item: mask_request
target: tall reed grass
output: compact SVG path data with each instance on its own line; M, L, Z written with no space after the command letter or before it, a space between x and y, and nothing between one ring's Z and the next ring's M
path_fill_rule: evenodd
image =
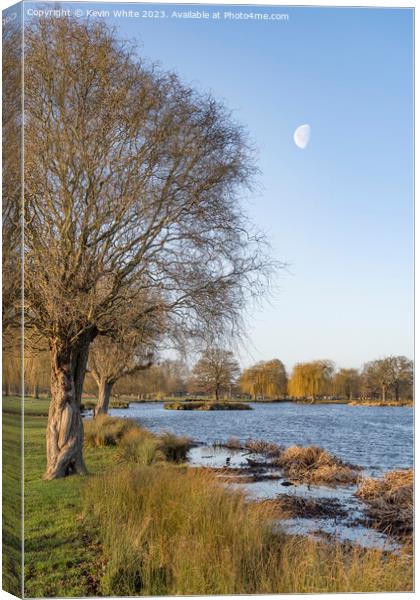
M288 537L273 530L274 510L268 505L247 502L243 493L227 490L209 474L202 471L163 464L158 467L125 467L106 475L88 478L83 499L85 518L96 531L105 556L105 570L100 582L102 595L247 594L258 593L313 592L407 591L412 589L412 562L408 554L397 555L376 550L362 550L346 546L325 544L302 538Z

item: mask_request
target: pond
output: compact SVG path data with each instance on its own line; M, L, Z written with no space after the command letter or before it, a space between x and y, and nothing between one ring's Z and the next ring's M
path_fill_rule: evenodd
M331 452L347 462L361 466L373 472L413 466L413 411L411 407L393 407L352 406L343 404L318 404L314 405L291 403L251 403L253 411L179 411L165 410L162 403L132 403L128 409L113 409L111 415L138 419L143 426L155 432L167 430L179 435L185 435L202 444L209 445L235 437L244 442L249 439L260 439L286 446L298 444L303 446L318 445Z
M413 466L413 410L409 407L393 407L352 406L340 404L324 404L312 405L291 403L251 403L253 411L181 411L165 410L162 403L132 403L128 409L112 409L112 416L128 417L138 420L140 425L158 433L166 431L190 437L198 445L190 450L189 461L192 466L224 467L228 463L232 468L246 467L247 452L242 450L230 450L216 446L232 437L238 438L244 444L249 439L273 442L282 446L300 445L304 446L315 445L320 446L347 462L362 467L361 475L379 476L386 471ZM378 547L390 550L398 549L398 543L392 538L366 526L363 503L355 496L356 485L335 488L302 484L284 488L284 476L277 479L240 483L238 479L228 485L245 490L251 499L259 500L280 498L286 496L298 497L334 502L338 509L336 515L313 517L300 516L279 521L279 526L286 532L297 534L307 534L315 537L326 536L357 543L366 547Z

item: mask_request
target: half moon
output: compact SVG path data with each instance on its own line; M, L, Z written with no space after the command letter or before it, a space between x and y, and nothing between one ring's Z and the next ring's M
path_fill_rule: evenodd
M310 125L306 124L303 124L296 129L294 133L294 141L297 147L301 149L305 149L310 141L311 129Z

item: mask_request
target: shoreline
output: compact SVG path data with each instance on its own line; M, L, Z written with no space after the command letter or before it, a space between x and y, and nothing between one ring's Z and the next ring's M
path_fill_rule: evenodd
M27 594L32 597L64 595L97 596L101 591L103 568L112 569L112 556L100 541L105 533L101 528L108 526L106 521L96 521L93 529L89 521L81 520L81 514L89 515L83 503L89 486L107 482L117 492L128 468L116 461L121 452L119 444L85 448L85 458L89 473L87 478L73 476L51 483L42 481L45 459L45 438L46 416L25 416L25 493L27 500L25 504L26 518L25 539L27 546L27 567L31 575L27 580ZM307 537L287 534L282 534L278 541L290 560L294 555L297 562L285 570L276 588L277 593L289 591L299 592L308 591L303 585L304 577L302 552L306 555L316 551L321 562L314 556L313 568L319 591L328 591L321 576L322 565L339 559L336 567L337 577L334 584L335 591L346 590L347 580L344 575L349 568L366 570L367 577L369 561L385 560L387 566L381 566L377 586L384 591L410 589L406 558L400 566L400 558L377 550L363 549L357 546L349 553L348 544L340 544L335 540L314 541ZM210 494L208 507L205 503L207 485L211 485L214 477L209 473L202 475L194 468L165 462L143 467L132 466L141 478L150 476L151 494L154 485L159 491L157 498L166 506L170 489L181 490L184 485L197 483L197 493L204 494L200 505L190 500L174 509L178 521L183 510L189 519L195 519L194 511L210 511L207 519L212 519L214 500ZM254 513L254 508L239 504L232 531L237 536ZM123 515L117 504L115 516L116 523L123 519L117 533L129 546L130 538L125 537L126 525L129 515ZM298 505L295 510L329 511L335 508L308 503L306 508ZM368 591L363 576L360 572L356 581L352 582L353 590ZM274 514L278 508L259 502L258 514ZM14 415L4 415L5 431L13 429ZM294 572L301 574L293 583L286 583ZM222 504L230 496L218 491ZM57 553L54 565L50 562L51 550ZM182 502L177 491L172 499L176 503ZM119 595L119 589L114 589L111 595ZM243 511L252 511L246 519ZM219 479L216 489L224 486ZM138 491L147 489L142 483ZM199 593L201 589L193 588L192 592ZM211 538L208 543L216 543L216 539ZM361 563L360 555L366 557ZM106 500L102 493L99 498ZM70 565L78 565L75 570ZM240 589L245 593L246 587ZM219 510L215 515L219 518Z

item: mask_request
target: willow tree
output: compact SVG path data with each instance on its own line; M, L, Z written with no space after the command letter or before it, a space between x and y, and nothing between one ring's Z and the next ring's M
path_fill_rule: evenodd
M150 302L140 305L135 318L137 324L156 312L174 330L191 333L213 320L230 327L240 321L241 310L251 295L259 295L264 289L266 272L265 241L245 218L238 196L251 182L255 171L253 151L242 127L235 123L225 107L209 95L202 95L182 83L174 74L160 71L139 59L136 50L118 40L114 31L101 22L68 19L43 19L27 26L25 54L25 303L27 324L47 340L51 355L51 399L47 429L47 479L85 472L80 402L90 345L98 335L110 335L127 314L131 320L139 291L147 291Z
M310 362L296 364L293 369L289 381L289 394L294 397L303 398L310 398L313 403L317 397L329 394L331 392L332 378L334 371L334 364L328 360L318 360Z
M241 377L240 384L242 391L251 395L256 399L259 396L272 399L278 399L287 395L287 374L283 363L278 359L273 359L269 361L262 361L251 367L244 370Z

